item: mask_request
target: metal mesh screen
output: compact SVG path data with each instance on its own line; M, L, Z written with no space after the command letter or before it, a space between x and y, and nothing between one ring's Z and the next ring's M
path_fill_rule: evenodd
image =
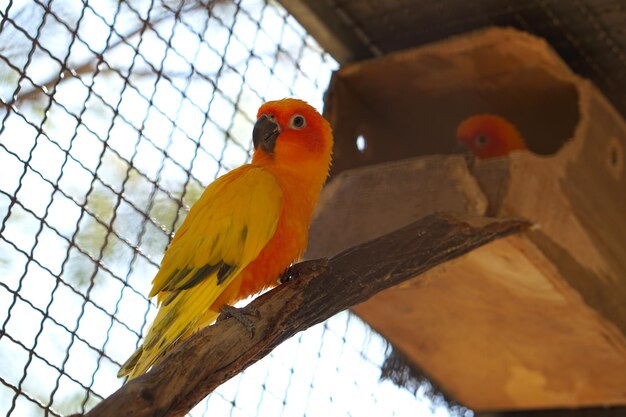
M205 186L217 176L249 159L252 124L258 106L267 99L298 96L321 108L322 94L337 63L274 1L98 0L1 1L0 5L0 416L64 415L88 410L122 385L115 375L120 365L137 346L156 310L145 296L172 234ZM422 412L446 415L448 408L378 379L385 354L385 342L346 312L286 342L264 360L222 386L195 409L192 415L288 415L413 415Z

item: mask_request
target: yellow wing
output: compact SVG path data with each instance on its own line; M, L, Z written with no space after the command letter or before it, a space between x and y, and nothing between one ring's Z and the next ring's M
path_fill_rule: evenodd
M119 371L118 376L128 375L132 378L144 372L161 358L173 344L185 334L207 325L205 318L208 309L241 271L256 258L275 232L281 209L282 192L272 174L259 166L245 165L219 178L207 187L200 199L196 202L176 234L163 258L160 269L154 279L150 297L158 295L159 311L145 338L143 346L129 358Z

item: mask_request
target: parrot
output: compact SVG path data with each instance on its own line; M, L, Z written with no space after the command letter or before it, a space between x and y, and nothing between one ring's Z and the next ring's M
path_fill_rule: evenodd
M253 151L251 162L230 171L209 184L176 232L153 279L149 298L156 296L158 311L141 345L120 368L118 377L128 376L130 380L146 372L157 363L179 342L216 321L224 308L278 284L278 278L305 250L313 211L329 172L332 157L333 135L330 124L307 102L293 98L265 102L259 109L252 133Z
M456 139L459 144L469 149L470 152L479 159L486 159L500 157L508 155L511 151L521 149L527 149L526 142L516 126L503 117L493 114L481 114L472 116L462 121L458 126L456 132Z

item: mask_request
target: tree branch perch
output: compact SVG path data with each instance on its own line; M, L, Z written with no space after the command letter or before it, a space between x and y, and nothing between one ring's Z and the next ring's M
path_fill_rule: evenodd
M330 259L324 271L313 271L281 285L256 299L248 306L260 312L260 318L256 320L254 336L235 319L227 319L201 330L177 346L165 359L146 374L128 383L87 413L88 417L117 416L182 416L218 386L265 356L282 342L297 333L325 320L339 312L364 301L383 290L415 277L437 265L460 256L495 239L522 231L529 226L528 222L517 220L474 218L460 218L445 214L433 214L389 234L346 250Z

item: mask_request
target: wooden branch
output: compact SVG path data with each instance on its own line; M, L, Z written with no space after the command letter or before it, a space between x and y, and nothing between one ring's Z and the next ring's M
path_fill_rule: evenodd
M330 259L325 270L307 274L281 285L254 300L244 311L258 311L260 317L255 320L254 335L234 319L227 319L204 329L183 342L148 373L128 383L87 413L88 417L159 416L182 416L218 386L265 356L283 341L304 330L354 305L364 301L381 291L418 275L435 266L464 254L495 239L519 232L530 225L526 221L478 218L461 219L445 214L433 214L389 234L347 250Z

